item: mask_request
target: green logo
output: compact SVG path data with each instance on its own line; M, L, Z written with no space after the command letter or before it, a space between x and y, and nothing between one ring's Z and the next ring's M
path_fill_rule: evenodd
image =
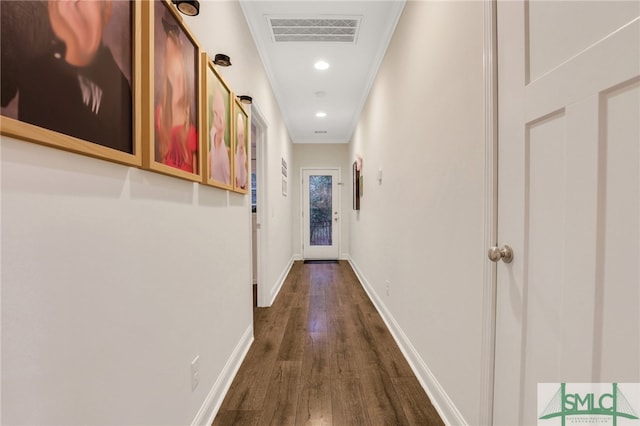
M569 384L569 390L566 383L560 383L558 389L540 414L539 420L546 420L560 417L561 425L565 426L566 419L570 417L573 424L579 423L592 424L604 416L611 418L613 426L617 426L618 418L633 420L639 420L638 415L626 397L621 391L617 383L605 384ZM540 383L537 391L540 396Z

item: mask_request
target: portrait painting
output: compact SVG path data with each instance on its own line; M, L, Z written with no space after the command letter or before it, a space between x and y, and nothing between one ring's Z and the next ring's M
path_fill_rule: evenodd
M140 4L132 1L98 0L36 0L32 1L0 1L1 33L0 110L2 134L128 164L140 165L139 126L135 121L135 111L139 104L138 87L141 62L136 48L140 35Z
M234 161L234 191L247 194L250 184L249 163L249 137L250 135L249 130L248 114L238 99L234 98L234 135L233 139Z
M206 132L204 136L206 153L206 175L203 182L224 189L234 189L233 181L232 116L232 109L231 109L233 94L209 57L203 53L202 59L205 78L203 96L206 101Z
M152 146L147 147L144 166L152 170L183 178L197 181L201 179L199 96L199 75L200 57L199 46L196 40L184 24L174 7L168 1L158 0L152 3L151 20L153 63L152 105L148 109L152 117L151 134L150 142Z

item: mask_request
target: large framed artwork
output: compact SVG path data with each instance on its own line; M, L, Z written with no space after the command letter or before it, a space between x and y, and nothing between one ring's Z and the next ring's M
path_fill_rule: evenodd
M200 50L198 42L185 25L175 8L167 0L158 0L150 2L142 2L147 20L149 62L151 70L144 113L147 119L144 135L143 158L143 166L147 169L194 181L202 181L202 162L200 132L201 125L200 112Z
M31 1L0 1L0 11L2 34L0 41L0 132L9 136L125 164L140 166L142 157L141 142L142 124L138 113L141 109L142 43L142 22L141 3L132 1L84 1L36 0Z
M202 57L203 90L202 97L205 101L204 112L204 128L203 141L205 160L203 182L206 184L229 190L233 189L232 113L232 102L233 94L230 88L226 83L207 54L203 52Z
M250 136L248 114L238 99L234 95L234 128L233 136L234 168L234 191L245 194L247 193L250 185L249 160L249 150L250 146L249 141Z

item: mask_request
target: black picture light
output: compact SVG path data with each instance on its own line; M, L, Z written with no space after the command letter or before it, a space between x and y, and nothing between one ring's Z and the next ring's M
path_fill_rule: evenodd
M200 5L198 0L172 0L172 3L176 5L177 9L182 13L189 16L195 16L199 14Z

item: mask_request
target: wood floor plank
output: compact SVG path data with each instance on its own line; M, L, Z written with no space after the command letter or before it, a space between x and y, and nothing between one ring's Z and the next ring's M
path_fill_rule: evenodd
M306 310L299 307L291 309L290 313L278 354L278 361L301 361L306 338L305 324L307 315Z
M365 314L368 334L372 347L376 353L377 358L389 377L409 377L414 376L414 374L386 325L378 313L372 314L373 313Z
M331 398L331 384L328 364L329 354L328 336L324 333L310 333L306 342L301 370L301 377L302 387L298 402L298 406L296 418L296 425L332 425Z
M330 357L330 348L327 335L324 333L310 333L307 337L304 349L301 374L304 380L312 381L316 381L322 378L330 377L329 361Z
M445 426L439 415L421 386L416 377L403 377L391 379L403 409L407 418L408 424L413 425L422 425Z
M256 341L267 338L273 339L283 335L286 324L288 320L288 311L284 310L278 310L266 308L256 308L254 311L254 337Z
M365 400L360 379L354 378L332 378L332 406L333 424L337 425L362 426L372 424L370 419L367 413Z
M221 411L230 410L258 410L262 408L267 394L267 390L272 371L275 365L276 354L272 351L273 355L264 357L261 356L262 350L250 350L243 363L243 367L238 371L220 408Z
M312 294L309 300L307 320L307 330L309 333L326 332L328 327L327 307L324 295L320 295Z
M369 369L361 378L363 392L369 417L375 424L392 425L405 425L409 424L404 412L403 406L389 377L383 370L374 367Z
M310 378L302 384L297 406L295 425L304 425L315 426L324 425L328 426L333 424L333 420L331 394L331 381L329 376L322 376Z
M352 327L352 323L347 320L344 315L336 315L334 314L330 316L328 333L329 339L331 357L329 361L329 367L332 376L352 376L357 375L359 368L359 363L356 355L359 351L355 347L352 337L353 333L348 330Z
M382 344L389 344L389 341L375 342L365 315L362 312L359 305L354 305L348 312L348 320L351 324L349 331L349 340L355 352L356 361L358 364L359 368L369 368L369 366L376 366L381 367L383 364L379 354L378 346Z
M238 410L236 411L228 410L219 414L215 419L212 425L215 426L260 426L259 421L260 411L244 411Z
M272 311L262 315L260 326L255 327L259 331L254 338L254 342L250 348L221 406L221 410L257 410L263 406L272 371L275 365L289 316L288 311ZM258 308L259 311L264 308Z
M271 377L268 391L269 397L265 402L260 419L260 425L280 426L295 425L295 421L297 410L298 397L300 392L300 378L301 362L289 361L281 361L277 362Z

